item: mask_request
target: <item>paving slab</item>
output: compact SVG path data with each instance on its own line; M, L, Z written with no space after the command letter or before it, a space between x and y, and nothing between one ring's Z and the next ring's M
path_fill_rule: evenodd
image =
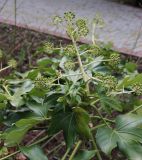
M17 0L17 25L20 26L51 34L67 38L66 33L64 28L57 28L51 24L51 20L54 15L62 15L68 11L72 11L79 17L86 18L91 21L95 17L96 13L101 15L105 22L105 28L96 30L99 36L98 40L106 43L110 41L113 42L115 49L128 54L137 56L142 57L142 9L124 5L117 3L113 2L110 0ZM15 19L14 0L0 0L0 22L8 23L11 24L15 24ZM91 43L91 35L86 38L87 39L81 40L86 42Z

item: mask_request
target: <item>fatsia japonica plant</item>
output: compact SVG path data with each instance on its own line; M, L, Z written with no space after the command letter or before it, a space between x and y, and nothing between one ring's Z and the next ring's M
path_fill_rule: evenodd
M87 20L79 18L78 20L72 12L66 12L63 17L55 16L53 19L54 24L59 26L65 26L67 35L71 40L71 44L56 46L49 42L44 43L37 51L38 55L42 53L44 57L37 60L37 66L30 70L24 73L14 72L9 77L1 78L0 85L0 123L2 128L0 136L1 138L1 160L11 157L20 152L26 155L30 160L47 160L47 156L44 155L39 145L43 142L53 137L58 133L63 132L66 148L65 154L59 159L64 160L86 160L92 159L102 160L105 156L109 159L113 159L112 152L116 151L121 153L121 158L124 156L131 160L142 160L142 102L141 98L142 92L142 74L138 73L136 64L132 62L126 62L126 60L120 58L120 54L115 51L113 51L110 44L105 45L96 41L95 31L97 27L102 27L104 22L99 16L96 16L92 22L92 44L82 44L78 43L79 39L88 36L89 29ZM41 125L46 129L45 137L43 137L37 141L26 146L22 142L27 133ZM8 147L16 147L17 151L11 154L7 155ZM13 66L13 60L7 66ZM8 68L3 67L0 72Z

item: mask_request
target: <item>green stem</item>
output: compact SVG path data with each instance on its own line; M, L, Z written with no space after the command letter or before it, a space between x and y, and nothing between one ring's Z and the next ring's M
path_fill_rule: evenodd
M46 143L44 143L41 147L43 148L52 140L58 135L62 132L58 132L58 133L54 135L49 139L48 139Z
M109 118L103 118L107 121L112 123L116 123L115 122L114 120L107 119ZM91 118L95 118L100 119L102 118L99 116L91 116Z
M71 37L73 44L74 48L75 47L76 52L79 65L80 69L81 72L84 80L86 83L88 81L88 77L85 72L83 66L79 52L77 46L76 42L73 36L71 36Z
M61 159L62 160L66 160L66 158L69 152L70 152L70 148L68 148L64 155Z
M74 157L80 146L82 142L83 141L79 140L76 145L70 157L69 156L69 160L73 160Z
M91 127L91 131L93 131L97 129L106 125L107 124L101 124L96 126L92 128Z
M97 44L95 42L95 37L96 25L97 24L93 23L92 28L92 41L93 45Z
M57 152L61 147L65 145L65 143L63 141L62 143L53 148L50 152L49 150L48 156L49 155L54 152L56 151Z
M0 72L1 72L11 67L12 66L9 66L5 67L1 69L0 68Z
M92 104L91 106L94 108L102 120L106 125L109 129L110 127L100 112L96 106Z
M107 60L96 60L98 61L95 60L83 66L86 67L92 64L98 62L96 63L101 62L106 62L111 60L109 59L105 59Z
M12 97L12 96L9 91L8 92L7 86L3 85L3 87L8 95L11 97Z
M142 107L142 105L141 105L137 107L132 110L133 111L128 112L128 114L135 112Z
M101 156L95 141L93 135L91 134L92 143L93 143L94 150L96 150L96 155L97 153L98 160L102 160Z

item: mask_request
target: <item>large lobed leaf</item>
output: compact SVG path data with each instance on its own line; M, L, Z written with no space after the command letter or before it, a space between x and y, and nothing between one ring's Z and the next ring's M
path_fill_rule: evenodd
M107 127L103 127L99 129L98 130L96 136L97 142L103 152L109 155L114 148L117 147L128 156L130 160L142 160L142 148L141 144L142 140L142 127L141 129L142 121L142 117L134 114L125 114L127 115L122 115L117 117L116 120L116 125L115 129L114 129Z
M67 146L69 149L72 146L76 138L77 134L81 134L79 135L83 136L87 138L90 137L90 130L88 126L89 120L89 116L85 110L81 108L77 107L72 110L74 111L61 112L63 111L58 112L54 114L52 120L49 130L49 134L54 134L60 131L61 130L63 130L64 135Z

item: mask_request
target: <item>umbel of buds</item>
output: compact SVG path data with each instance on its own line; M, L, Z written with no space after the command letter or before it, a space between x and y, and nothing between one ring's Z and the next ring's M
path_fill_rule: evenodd
M64 19L69 22L70 22L75 18L75 14L72 12L65 12L64 15Z
M89 29L88 29L86 21L83 19L79 19L76 21L76 25L78 28L78 32L79 36L87 36L87 35L89 31Z
M64 48L65 55L71 57L75 57L76 55L76 51L73 45L67 45L65 49Z
M107 76L100 73L96 73L95 76L97 78L101 80L102 82L101 81L102 86L108 89L110 89L114 90L116 88L117 82L116 78L113 76L109 75Z
M62 23L63 20L62 17L58 16L54 16L53 19L53 23L54 25L58 25L58 24Z
M120 63L120 55L117 53L112 53L109 58L110 59L108 63L110 66L114 67Z
M13 68L16 68L17 67L17 63L15 59L12 59L8 61L8 65Z
M66 61L64 64L65 69L69 70L73 70L75 67L75 66L74 62L70 61Z
M51 88L49 87L53 84L54 80L54 79L50 77L51 78L47 78L45 77L41 76L37 78L36 78L35 82L34 82L36 87L39 88L45 88L43 89L47 88L45 89L49 88Z
M43 51L47 53L49 53L53 51L54 47L53 43L47 42L45 43L44 43L43 47Z
M142 95L142 83L136 83L132 86L132 90L136 93L135 94L139 96Z

